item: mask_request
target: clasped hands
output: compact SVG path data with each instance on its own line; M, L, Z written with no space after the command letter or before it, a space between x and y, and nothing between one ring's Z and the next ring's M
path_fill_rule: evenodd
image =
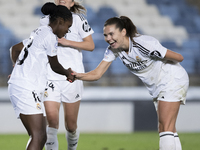
M76 76L74 74L73 70L70 68L68 68L67 71L68 71L67 76L67 81L71 82L72 83L76 80Z

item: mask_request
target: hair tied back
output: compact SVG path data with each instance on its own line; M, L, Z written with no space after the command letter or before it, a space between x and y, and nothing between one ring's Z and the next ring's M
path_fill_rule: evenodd
M45 15L52 15L55 11L57 8L57 7L54 3L50 2L45 3L42 7L41 10L41 12Z

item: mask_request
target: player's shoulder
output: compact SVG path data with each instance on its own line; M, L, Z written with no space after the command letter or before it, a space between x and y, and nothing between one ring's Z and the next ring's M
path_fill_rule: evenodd
M45 15L41 17L40 20L40 26L47 25L49 24L49 15Z
M138 35L138 36L133 38L135 42L142 45L147 44L153 45L159 42L155 37L147 35Z
M86 20L83 14L80 14L72 13L73 21L75 20L76 21L81 21L81 22Z
M47 25L44 25L39 27L33 31L34 34L39 36L40 38L45 39L50 39L55 36L52 31L51 27Z

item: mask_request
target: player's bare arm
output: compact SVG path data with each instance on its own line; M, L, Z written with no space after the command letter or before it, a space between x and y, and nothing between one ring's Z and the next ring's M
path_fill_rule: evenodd
M10 48L10 56L13 63L14 64L15 64L17 60L20 53L24 46L22 42L19 43Z
M101 78L103 74L104 74L111 64L112 62L101 61L99 65L93 70L89 72L85 73L78 73L74 72L73 74L75 75L77 79L87 81L95 81Z
M95 47L92 37L92 35L88 35L90 36L85 37L82 42L71 41L64 38L58 38L58 41L59 45L67 47L71 47L76 49L80 49L88 51L93 51Z
M68 70L64 69L60 63L58 61L57 56L52 56L54 57L48 56L49 62L51 67L53 71L59 74L64 75L68 78L67 79L69 82L73 82L75 80L75 76L71 74L73 73L72 72L70 68Z
M182 55L173 51L169 50L167 50L165 57L165 59L175 62L182 62L184 58L183 57Z

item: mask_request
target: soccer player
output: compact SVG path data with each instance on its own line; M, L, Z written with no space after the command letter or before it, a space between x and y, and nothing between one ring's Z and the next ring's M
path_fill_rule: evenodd
M46 133L46 122L43 104L42 99L47 80L46 77L47 68L46 66L49 61L53 71L63 75L68 80L72 82L74 80L74 76L72 76L70 70L64 69L62 65L58 62L57 57L57 43L58 45L57 37L62 38L68 31L72 24L72 14L67 7L59 5L57 6L53 3L47 3L43 5L42 10L43 13L50 16L50 21L49 25L40 27L34 30L31 34L29 39L22 42L16 45L11 48L11 57L14 64L14 68L8 82L9 86L8 87L9 96L16 114L17 118L20 118L30 137L26 149L29 150L42 150L45 144L47 138Z
M77 121L80 102L82 98L83 88L83 82L79 80L72 83L67 82L64 76L58 74L52 71L49 65L47 74L48 82L45 93L46 97L45 96L44 102L47 118L48 123L47 130L47 141L45 145L46 150L58 150L59 145L58 144L57 134L59 126L59 113L61 102L64 109L65 123L66 133L66 137L68 144L68 150L76 150L77 145L79 137L79 132L77 129ZM89 25L86 19L80 14L86 12L85 8L78 3L73 0L55 0L55 4L66 6L72 13L73 19L73 23L65 37L58 39L60 45L58 48L58 54L57 52L59 62L66 68L70 67L74 70L78 72L84 72L84 68L82 60L82 50L93 51L94 47L94 43L92 37L93 31ZM47 25L49 22L49 16L43 16L40 21L40 25Z
M88 81L94 81L100 79L101 77L106 71L114 60L119 57L122 62L130 71L141 79L147 88L154 101L157 112L158 118L159 127L160 143L159 141L160 150L181 150L181 144L175 126L177 117L179 110L180 104L185 104L186 99L186 95L189 84L188 74L185 70L179 63L179 62L183 61L183 56L164 47L160 44L158 40L150 36L138 34L136 26L133 23L129 18L125 16L109 18L104 25L104 37L106 42L109 43L109 46L105 52L103 59L97 67L97 68L87 73L79 73L73 72L77 79Z

